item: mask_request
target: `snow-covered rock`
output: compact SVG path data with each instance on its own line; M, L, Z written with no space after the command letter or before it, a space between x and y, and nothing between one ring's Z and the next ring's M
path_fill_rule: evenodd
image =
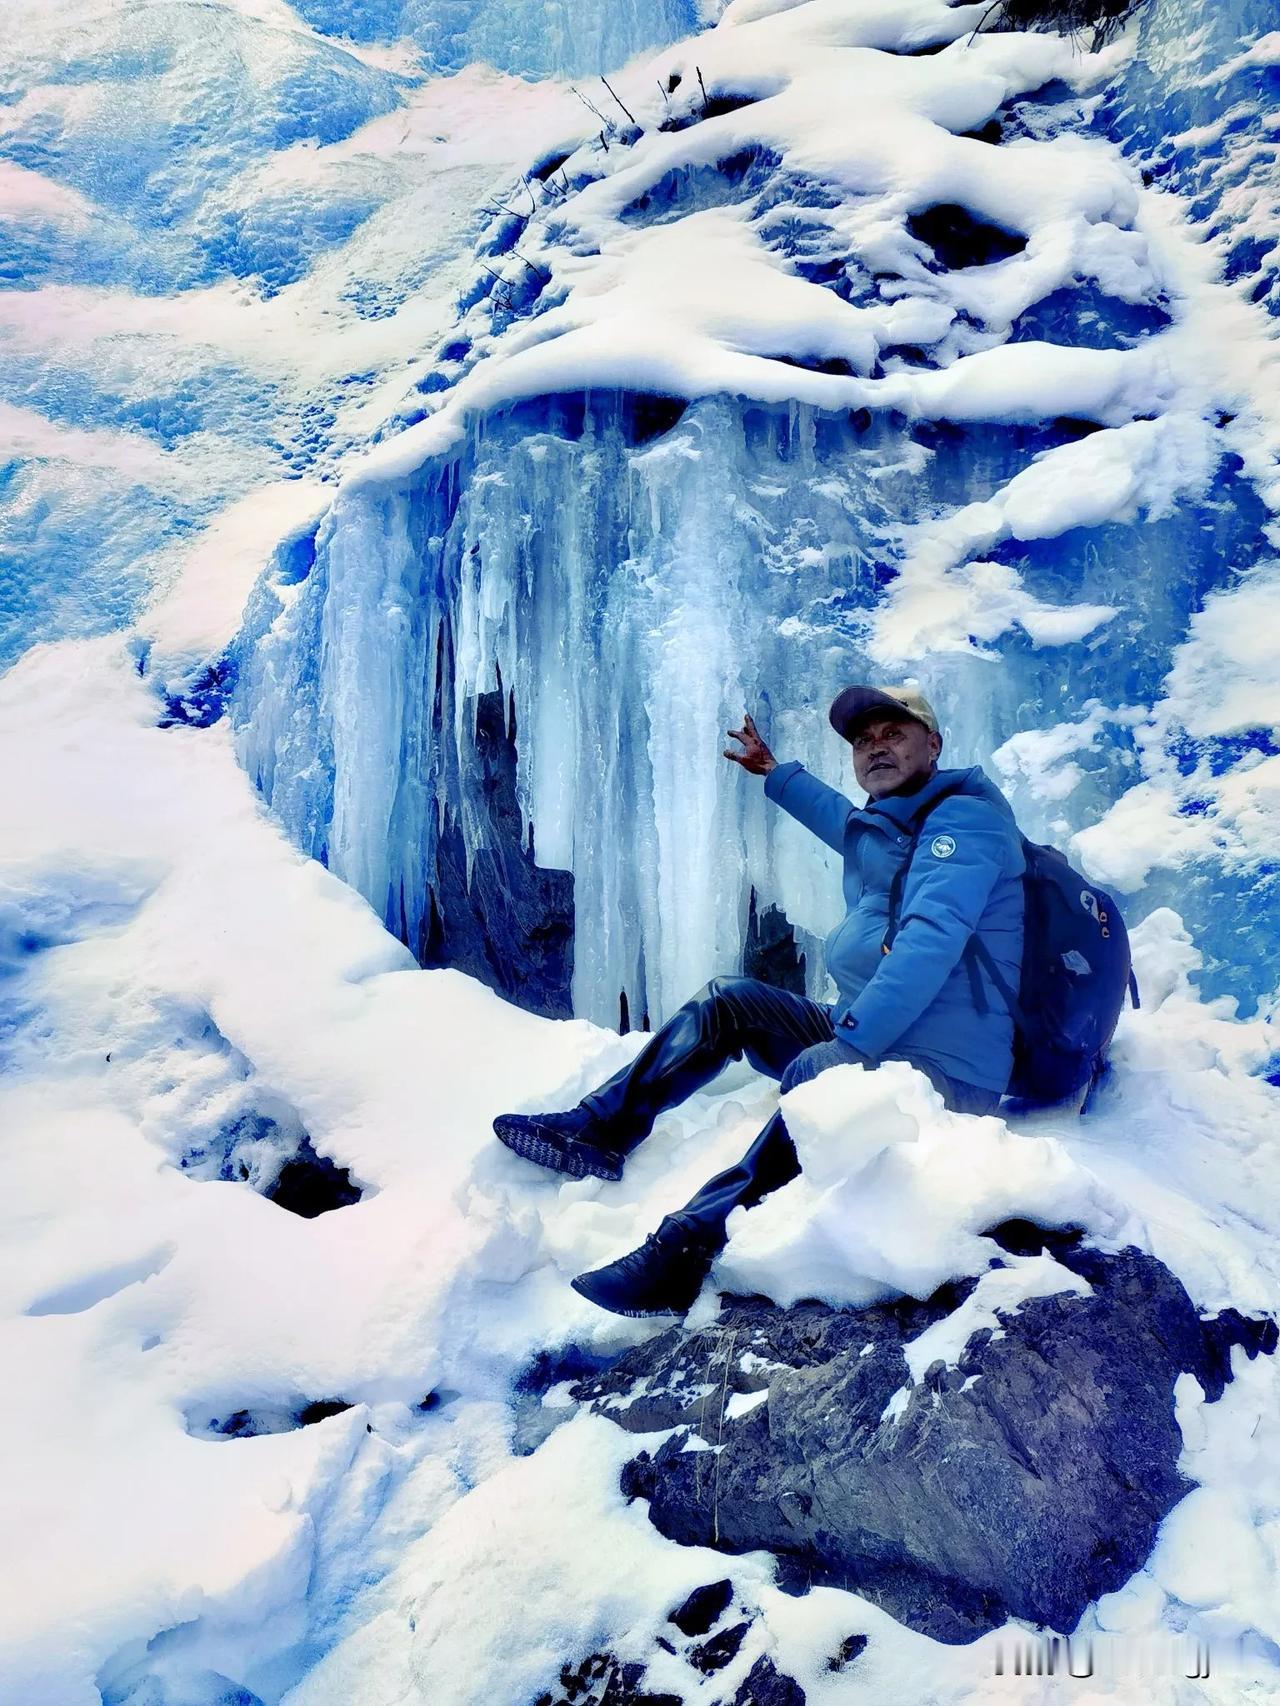
M1235 1310L1203 1321L1178 1282L1158 1263L1131 1247L1112 1254L1090 1247L1077 1230L1043 1232L1026 1220L991 1228L988 1243L1008 1247L976 1281L944 1285L923 1303L897 1302L852 1312L815 1304L731 1306L707 1329L668 1332L574 1389L622 1429L666 1435L658 1451L644 1451L623 1470L624 1491L647 1500L654 1525L671 1538L739 1554L763 1547L778 1557L780 1577L798 1589L824 1583L855 1590L937 1641L964 1642L1011 1619L1067 1634L1091 1601L1122 1586L1151 1553L1158 1524L1190 1489L1178 1466L1182 1440L1174 1412L1175 1387L1190 1374L1209 1403L1221 1397L1235 1343L1251 1358L1277 1348L1275 1320L1245 1321Z

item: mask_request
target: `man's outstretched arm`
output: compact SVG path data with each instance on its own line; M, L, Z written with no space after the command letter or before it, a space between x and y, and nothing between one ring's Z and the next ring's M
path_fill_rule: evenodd
M765 794L838 853L843 851L844 833L849 814L856 809L850 800L812 775L797 760L779 764L759 735L751 716L745 715L743 729L726 732L743 747L742 753L726 749L723 755L754 774L765 777Z

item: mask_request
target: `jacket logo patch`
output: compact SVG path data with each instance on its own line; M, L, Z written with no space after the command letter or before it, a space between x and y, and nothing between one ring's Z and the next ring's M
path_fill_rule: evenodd
M944 834L935 837L932 841L930 850L934 856L945 859L950 857L956 850L956 841L952 836Z

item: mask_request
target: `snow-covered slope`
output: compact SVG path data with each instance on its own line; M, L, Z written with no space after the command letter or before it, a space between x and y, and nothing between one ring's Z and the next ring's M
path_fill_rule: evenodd
M590 118L561 84L529 82L478 64L455 77L429 79L409 46L378 48L319 36L285 5L153 3L135 6L13 8L0 121L0 213L8 256L0 302L0 376L6 405L0 421L6 477L0 525L9 572L0 596L0 659L7 661L34 638L105 631L129 618L188 561L193 537L213 525L215 554L221 555L227 507L251 494L255 574L273 537L320 510L317 488L402 398L405 366L448 325L454 270L473 242L485 196L528 150L575 142ZM227 586L233 633L247 580Z
M502 1107L567 1105L639 1048L612 1031L621 991L656 1017L740 956L751 889L786 912L810 961L837 898L830 871L717 754L745 698L771 713L775 745L827 769L826 694L855 672L913 671L947 712L949 758L992 761L1030 831L1054 834L1129 896L1144 1009L1123 1016L1112 1080L1086 1122L957 1120L910 1071L839 1074L795 1094L789 1116L826 1165L738 1224L715 1278L856 1303L983 1271L1000 1216L1072 1217L1106 1248L1133 1241L1168 1263L1201 1309L1280 1309L1276 1054L1274 566L1267 557L1276 445L1267 9L1154 2L1136 35L1096 55L1049 35L971 34L983 10L919 0L735 0L715 27L586 87L599 119L561 81L693 25L672 7L582 8L581 59L536 27L550 8L241 4L22 9L0 126L0 187L16 285L0 294L9 672L0 681L0 1130L3 1134L4 1531L13 1534L0 1643L0 1700L20 1706L213 1706L415 1701L524 1706L595 1649L649 1662L648 1688L706 1700L704 1679L653 1639L689 1588L728 1575L754 1627L722 1690L767 1652L814 1702L991 1699L994 1641L944 1649L849 1592L781 1593L766 1555L731 1559L665 1541L617 1488L632 1441L567 1403L565 1380L649 1330L590 1310L566 1280L632 1245L714 1168L737 1158L776 1100L742 1068L661 1122L619 1186L555 1183L494 1146L488 1122ZM1200 1485L1168 1518L1149 1566L1087 1614L1084 1630L1243 1639L1243 1672L1196 1688L1222 1703L1274 1695L1280 1447L1275 1359L1237 1356L1221 1401L1179 1384L1185 1472ZM428 904L442 801L472 854L491 836L474 765L474 698L514 695L520 794L540 862L574 871L576 1020L542 1020L454 970L421 971L401 941ZM826 1663L852 1631L869 1637L854 1683ZM1181 1706L1189 1687L1161 1672L1142 1699Z
M773 1588L768 1560L709 1558L662 1541L617 1489L617 1468L636 1443L584 1415L529 1458L517 1455L567 1412L559 1381L647 1331L594 1310L567 1288L568 1276L633 1245L667 1208L743 1150L774 1102L771 1087L740 1072L662 1120L621 1186L555 1183L496 1147L487 1123L504 1106L567 1103L629 1056L640 1039L526 1015L455 971L421 972L352 890L292 849L253 798L224 725L163 728L127 640L111 637L36 648L0 683L0 749L11 776L4 839L4 1358L20 1401L5 1407L4 1526L25 1536L6 1588L0 1698L25 1703L280 1701L342 1701L524 1702L600 1642L653 1657L652 1634L693 1585L728 1574L761 1618L743 1664L767 1648L821 1702L832 1629L870 1636L865 1699L890 1699L912 1675L941 1700L985 1699L995 1638L961 1654L904 1631L862 1599L825 1590L800 1603ZM1202 1309L1276 1310L1280 1181L1271 1150L1278 1092L1261 1078L1273 1027L1196 998L1196 950L1165 911L1136 933L1146 1006L1123 1020L1114 1090L1087 1123L958 1120L908 1068L795 1091L797 1132L831 1141L817 1219L803 1179L742 1225L722 1260L721 1281L863 1301L984 1269L992 1246L973 1232L1012 1213L1075 1219L1106 1247L1134 1241L1169 1264ZM1096 1613L1097 1627L1251 1637L1250 1664L1273 1649L1277 1419L1275 1362L1236 1355L1237 1379L1211 1410L1186 1376L1184 1468L1202 1487L1173 1514L1150 1569ZM304 1219L263 1194L305 1136L362 1190L362 1200ZM895 1157L869 1195L858 1177L885 1149ZM863 1233L832 1245L832 1212ZM672 1660L669 1686L695 1687Z

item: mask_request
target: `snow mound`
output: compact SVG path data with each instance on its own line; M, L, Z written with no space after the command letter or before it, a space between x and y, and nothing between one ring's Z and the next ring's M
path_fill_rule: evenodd
M781 1105L804 1171L753 1211L736 1211L730 1222L730 1240L715 1269L714 1280L724 1290L765 1295L784 1305L813 1297L835 1305L863 1307L898 1292L924 1300L949 1278L982 1273L998 1251L982 1231L1015 1216L1049 1226L1077 1224L1099 1239L1124 1241L1140 1233L1123 1205L1050 1136L1020 1135L999 1118L950 1113L924 1075L902 1062L887 1062L872 1072L855 1065L833 1069L785 1094Z

